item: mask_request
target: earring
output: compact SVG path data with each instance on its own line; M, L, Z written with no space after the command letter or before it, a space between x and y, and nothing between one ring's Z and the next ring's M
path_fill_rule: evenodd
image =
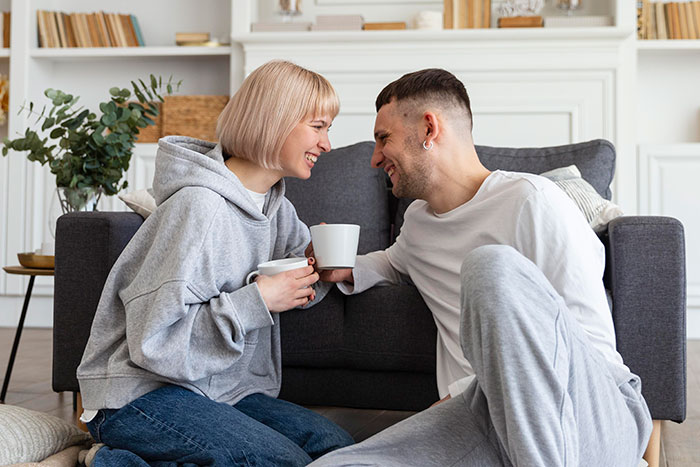
M426 141L424 140L422 144L424 150L428 151L429 150L433 148L433 141L430 142L429 146L426 145Z

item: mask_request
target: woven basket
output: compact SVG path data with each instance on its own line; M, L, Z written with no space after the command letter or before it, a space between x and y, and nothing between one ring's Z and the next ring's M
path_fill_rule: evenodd
M229 100L229 95L189 95L187 96L165 96L163 106L163 130L161 136L174 135L188 136L208 141L216 141L216 124L219 115Z

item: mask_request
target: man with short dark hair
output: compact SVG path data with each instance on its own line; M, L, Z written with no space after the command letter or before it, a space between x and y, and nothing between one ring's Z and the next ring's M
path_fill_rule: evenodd
M472 117L469 98L463 84L450 73L436 68L411 73L388 85L378 96L373 166L383 168L391 178L394 195L418 199L407 208L399 237L390 248L358 257L355 270L322 271L321 280L336 282L344 293L359 293L373 286L399 283L406 275L415 284L434 316L438 330L437 381L441 402L361 443L324 457L312 465L482 465L557 465L634 466L641 459L651 431L651 420L638 377L631 373L616 350L613 324L602 280L605 261L604 248L576 206L554 183L537 175L486 169L479 160L471 135Z

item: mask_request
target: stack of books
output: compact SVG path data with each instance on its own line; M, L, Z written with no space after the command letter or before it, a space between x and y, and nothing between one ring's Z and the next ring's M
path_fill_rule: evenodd
M204 33L196 32L185 33L181 32L176 32L175 39L176 45L181 46L199 46L208 44L210 41L210 34L207 32Z
M362 30L364 22L362 15L318 15L316 18L316 23L310 27L311 29L317 31L351 30Z
M93 13L71 13L37 10L37 26L39 47L59 48L72 47L129 47L144 46L143 37L135 15L99 12Z
M700 39L700 1L656 1L644 0L638 3L638 38L653 40L678 39Z
M10 36L11 12L2 12L2 19L0 22L0 40L1 41L0 47L6 48L10 48L10 40L11 34Z
M487 28L491 28L491 0L443 0L443 29Z

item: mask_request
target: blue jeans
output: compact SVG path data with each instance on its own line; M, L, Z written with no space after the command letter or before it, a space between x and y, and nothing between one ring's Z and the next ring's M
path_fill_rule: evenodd
M177 386L165 386L142 396L118 410L103 409L86 425L96 441L107 444L95 455L94 466L169 466L174 465L241 466L289 466L306 465L323 454L354 443L349 434L322 416L291 403L260 394L254 394L246 397L233 406L217 402Z

